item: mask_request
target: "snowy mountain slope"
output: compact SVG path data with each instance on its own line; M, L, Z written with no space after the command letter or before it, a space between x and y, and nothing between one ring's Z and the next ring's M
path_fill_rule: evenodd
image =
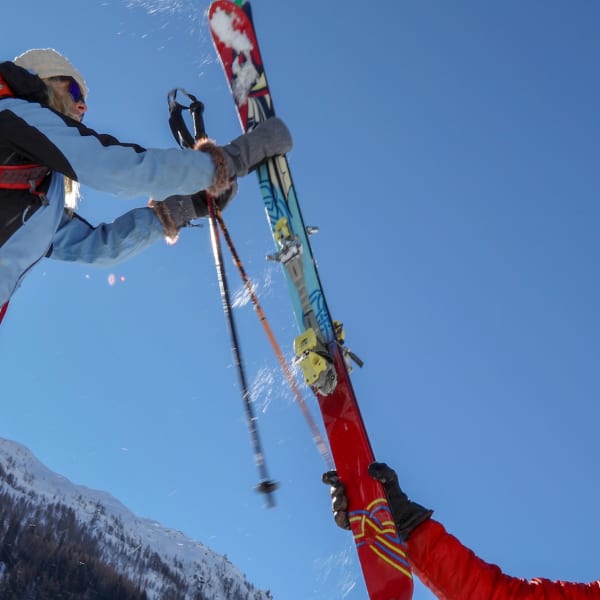
M218 555L202 544L186 537L183 533L166 528L154 521L138 517L109 494L76 485L45 467L23 445L0 438L0 492L22 506L26 503L26 515L31 527L56 514L73 513L77 522L97 544L101 559L145 592L149 599L177 598L183 600L205 599L210 600L270 600L270 593L256 590L225 557ZM0 534L5 535L2 522L0 522ZM0 563L0 577L6 566Z

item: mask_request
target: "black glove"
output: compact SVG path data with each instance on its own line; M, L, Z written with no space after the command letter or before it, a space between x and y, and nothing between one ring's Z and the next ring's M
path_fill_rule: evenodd
M433 512L409 500L405 493L400 489L395 471L384 463L373 463L368 467L369 475L381 483L385 490L400 539L404 542L410 537L410 533L420 524L431 517ZM348 501L344 484L340 481L336 471L328 471L322 475L322 481L330 486L330 494L332 501L332 509L336 524L343 529L351 529L348 514Z
M434 511L425 508L420 505L409 500L406 494L401 490L396 473L387 464L374 462L368 468L369 475L381 483L385 490L398 533L402 541L409 539L411 532L419 525L430 518Z
M330 486L330 492L332 508L335 522L338 526L344 529L350 530L351 528L347 511L348 507L348 500L346 494L345 487L341 482L335 470L331 470L322 475L322 482Z

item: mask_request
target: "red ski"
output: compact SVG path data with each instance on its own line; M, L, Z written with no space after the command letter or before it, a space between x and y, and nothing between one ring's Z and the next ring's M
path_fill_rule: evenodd
M350 521L369 596L372 600L411 600L413 585L412 576L403 545L398 537L383 488L367 474L368 465L375 460L349 375L349 361L355 356L343 346L343 335L340 324L334 321L328 309L297 198L288 163L286 157L277 157L258 167L258 176L269 222L278 251L270 258L281 263L288 282L294 311L300 332L294 343L297 359L306 380L317 396L336 469L341 480L345 484L350 501ZM231 89L243 130L248 131L275 113L253 24L249 1L215 0L210 6L208 15L212 37Z

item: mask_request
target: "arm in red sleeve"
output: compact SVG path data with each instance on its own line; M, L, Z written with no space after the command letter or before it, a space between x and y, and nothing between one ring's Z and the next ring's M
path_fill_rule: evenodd
M459 540L447 532L441 524L431 518L413 531L407 545L409 559L414 572L425 585L441 600L600 600L600 580L586 584L538 579L527 580L505 575L498 566L484 562L470 550L461 544Z

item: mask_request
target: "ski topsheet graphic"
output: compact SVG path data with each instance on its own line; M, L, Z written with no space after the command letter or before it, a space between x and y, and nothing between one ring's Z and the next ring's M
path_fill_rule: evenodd
M349 376L349 363L352 358L361 363L344 345L344 335L340 324L332 319L321 284L309 240L309 233L303 221L288 162L285 157L276 157L261 165L257 171L261 190L276 249L269 258L280 263L287 280L293 308L300 332L294 343L296 359L306 382L316 394L337 472L346 487L350 503L349 510L350 522L369 595L372 600L409 600L412 595L413 582L404 547L397 534L383 488L368 475L367 468L375 459ZM249 1L215 0L210 6L208 15L212 37L230 86L242 127L246 131L252 130L257 124L275 115L273 104L253 24Z

